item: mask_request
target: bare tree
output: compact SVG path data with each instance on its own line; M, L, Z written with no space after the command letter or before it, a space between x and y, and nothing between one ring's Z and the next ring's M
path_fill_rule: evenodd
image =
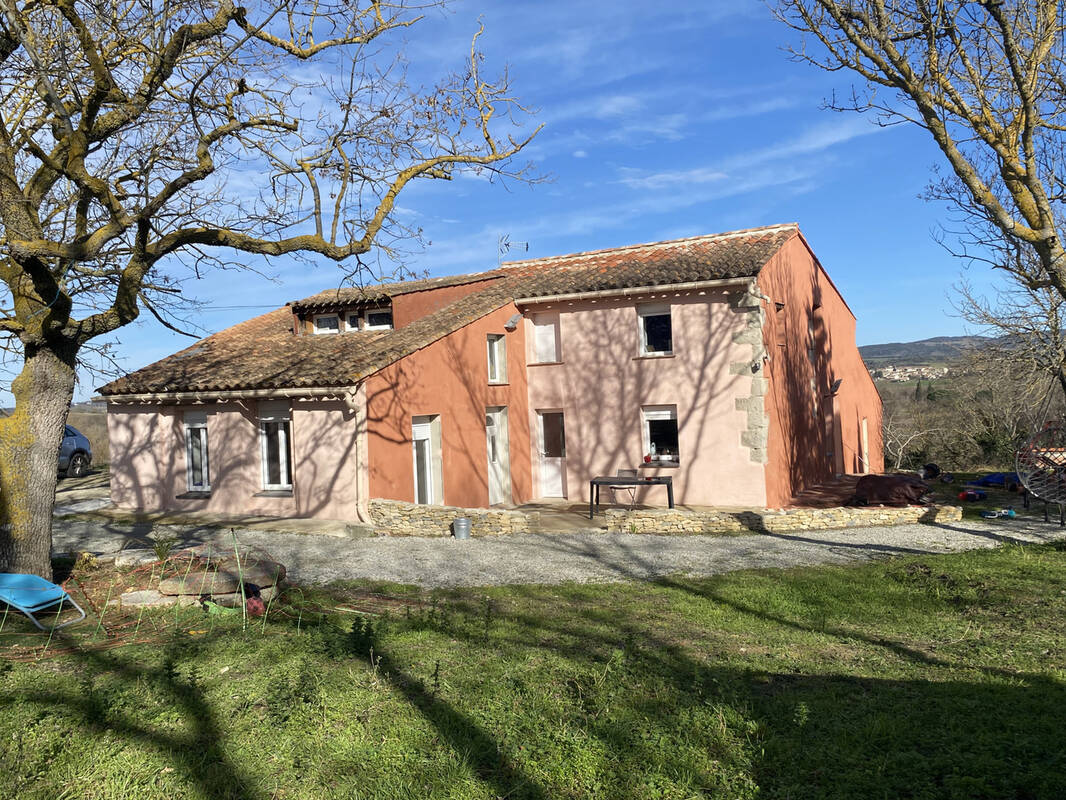
M496 82L483 77L476 33L463 68L426 89L410 85L401 54L388 48L432 3L378 0L273 0L245 9L228 0L100 0L90 3L73 0L0 1L0 287L0 332L22 360L11 390L17 402L12 415L0 421L0 571L31 571L48 576L57 451L74 386L76 358L94 340L132 322L143 308L168 325L168 305L178 294L182 279L212 266L238 266L251 255L325 257L359 271L372 245L388 249L410 233L394 222L397 195L415 179L447 179L464 167L523 178L526 167L509 166L533 135L520 132L522 108L511 92L506 74Z
M995 299L991 300L975 291L971 284L963 283L955 287L960 295L955 307L966 321L991 338L981 347L981 356L1003 363L1024 361L1032 378L1038 382L1041 374L1053 379L1066 399L1066 300L1050 287L1032 288L1013 282L997 288Z
M931 426L929 421L915 411L917 403L902 401L908 407L898 407L899 404L887 404L883 416L883 438L886 461L890 462L892 471L899 471L908 458L913 457L914 453L924 447L929 440L941 430L937 427Z
M792 52L799 59L828 70L852 70L865 80L866 88L843 101L834 98L828 104L833 110L874 111L882 124L913 123L929 131L951 169L932 183L929 195L954 203L964 223L963 243L972 258L986 259L1028 289L1049 288L1066 299L1066 245L1060 225L1066 177L1066 82L1063 0L778 0L777 15L785 22L818 43L810 51L805 44Z

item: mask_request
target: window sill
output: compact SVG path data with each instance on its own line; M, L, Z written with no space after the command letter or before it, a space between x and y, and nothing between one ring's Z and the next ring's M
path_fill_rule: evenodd
M526 365L530 367L541 366L562 365L564 362L556 360L558 361L530 362Z
M293 489L269 489L267 490L263 490L254 494L253 497L293 498Z
M209 499L211 496L211 491L202 491L199 490L195 491L188 491L182 494L177 495L175 499L182 500Z
M491 387L502 386L508 386L510 385L508 381L489 381L487 385Z
M675 356L673 352L657 354L652 353L642 354L637 356L632 360L653 360L674 358Z
M647 463L642 463L639 468L643 469L672 468L678 468L681 466L679 461L664 461L654 462Z

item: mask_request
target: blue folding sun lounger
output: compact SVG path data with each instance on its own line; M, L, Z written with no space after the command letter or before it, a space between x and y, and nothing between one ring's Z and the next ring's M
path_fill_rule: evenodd
M25 614L40 630L49 630L38 621L34 614L59 604L55 611L57 619L64 603L68 603L81 614L75 619L53 626L51 630L56 630L84 619L86 615L65 590L37 575L24 574L0 573L0 601Z

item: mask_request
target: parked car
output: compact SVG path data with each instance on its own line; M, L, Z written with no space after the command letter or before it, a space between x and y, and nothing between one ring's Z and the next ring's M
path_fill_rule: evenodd
M67 477L82 477L88 472L92 459L91 443L84 435L70 425L66 425L62 442L59 452L58 469Z

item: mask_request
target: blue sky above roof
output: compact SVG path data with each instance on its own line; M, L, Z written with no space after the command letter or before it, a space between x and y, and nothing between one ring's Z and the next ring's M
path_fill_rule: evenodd
M407 34L412 78L431 82L438 70L460 69L480 17L487 28L482 40L488 74L508 66L516 93L545 126L526 154L551 181L530 186L472 176L413 185L401 196L397 213L405 224L423 229L428 245L405 262L417 274L435 276L484 270L496 265L499 237L530 245L509 255L516 260L795 221L856 314L860 344L964 333L963 322L953 316L949 296L964 267L933 240L938 224L949 222L945 209L919 199L939 154L925 133L913 127L880 128L868 117L822 111L823 98L851 91L852 75L822 72L792 61L782 47L799 41L759 0L646 3L598 0L494 3L487 0L458 0L446 14L435 11ZM217 272L186 286L186 292L208 303L200 323L205 335L272 308L338 284L343 274L335 265L275 261L263 267L274 281L252 273ZM189 345L189 340L173 334L147 316L117 335L121 366L131 371ZM94 387L87 379L78 388L78 400L90 396ZM976 268L968 278L987 285L987 272Z

